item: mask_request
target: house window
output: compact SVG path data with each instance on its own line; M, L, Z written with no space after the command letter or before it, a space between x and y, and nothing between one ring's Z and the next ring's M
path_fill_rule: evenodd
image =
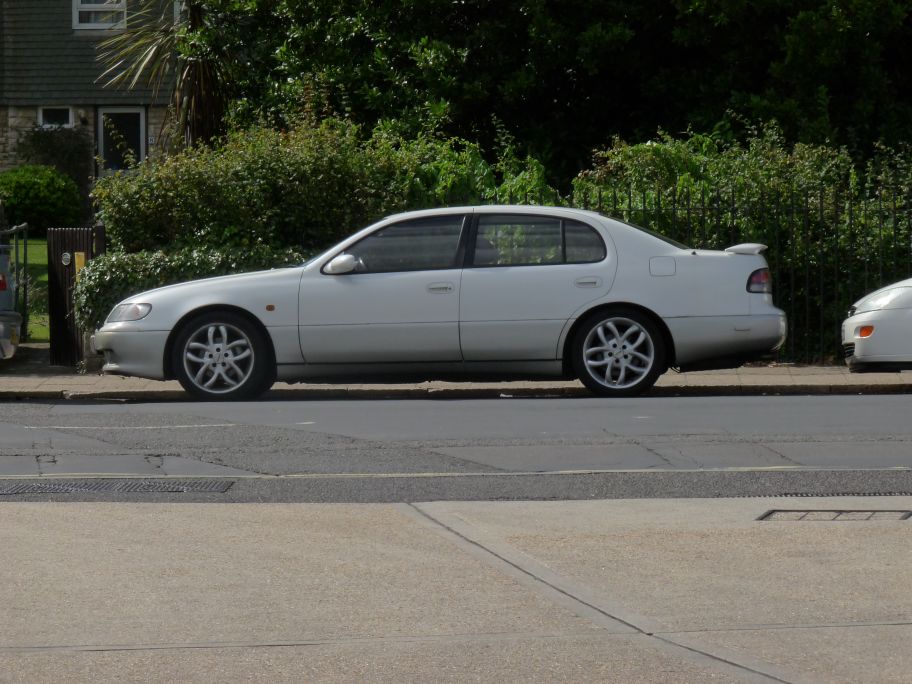
M105 171L113 171L127 169L130 161L141 162L145 157L146 152L145 141L145 133L146 123L144 108L118 107L105 107L98 110L98 144L99 154Z
M73 0L73 29L103 29L126 28L126 0Z
M73 116L71 107L41 107L39 110L39 126L44 127L73 127Z

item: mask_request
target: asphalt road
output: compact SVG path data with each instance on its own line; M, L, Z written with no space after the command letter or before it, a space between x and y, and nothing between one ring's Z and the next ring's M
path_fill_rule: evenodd
M859 396L692 397L609 400L590 398L409 399L403 400L269 401L242 403L0 403L0 478L0 494L3 500L105 500L390 502L449 500L567 499L870 494L912 492L912 397L907 395ZM218 478L228 487L225 492L88 491L84 486L68 491L10 494L10 483L51 482L49 478Z

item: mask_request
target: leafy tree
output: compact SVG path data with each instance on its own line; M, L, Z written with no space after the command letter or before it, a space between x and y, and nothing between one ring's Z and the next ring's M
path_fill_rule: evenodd
M207 142L225 130L225 112L228 100L227 81L231 59L211 40L200 39L207 32L209 12L205 0L183 0L177 13L172 2L160 0L143 0L132 14L130 27L99 43L98 59L106 67L99 78L106 86L134 88L141 84L150 86L155 94L163 87L169 89L171 124L179 139L170 142L180 145L198 141Z

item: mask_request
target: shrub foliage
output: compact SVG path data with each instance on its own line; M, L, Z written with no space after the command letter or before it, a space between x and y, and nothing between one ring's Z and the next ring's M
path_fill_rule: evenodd
M79 220L81 213L81 202L78 189L73 180L51 167L39 165L27 165L18 167L0 174L0 198L3 202L8 222L12 225L27 222L30 228L30 234L34 236L43 235L46 228L54 226L73 226Z

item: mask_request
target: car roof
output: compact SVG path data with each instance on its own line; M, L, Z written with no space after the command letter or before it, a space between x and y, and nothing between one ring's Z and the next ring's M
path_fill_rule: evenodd
M404 212L386 217L384 221L408 218L417 218L464 213L474 213L478 214L491 213L501 213L557 216L562 218L595 219L600 221L611 220L602 215L592 211L563 207L539 205L476 205L472 206L459 206L419 210Z

